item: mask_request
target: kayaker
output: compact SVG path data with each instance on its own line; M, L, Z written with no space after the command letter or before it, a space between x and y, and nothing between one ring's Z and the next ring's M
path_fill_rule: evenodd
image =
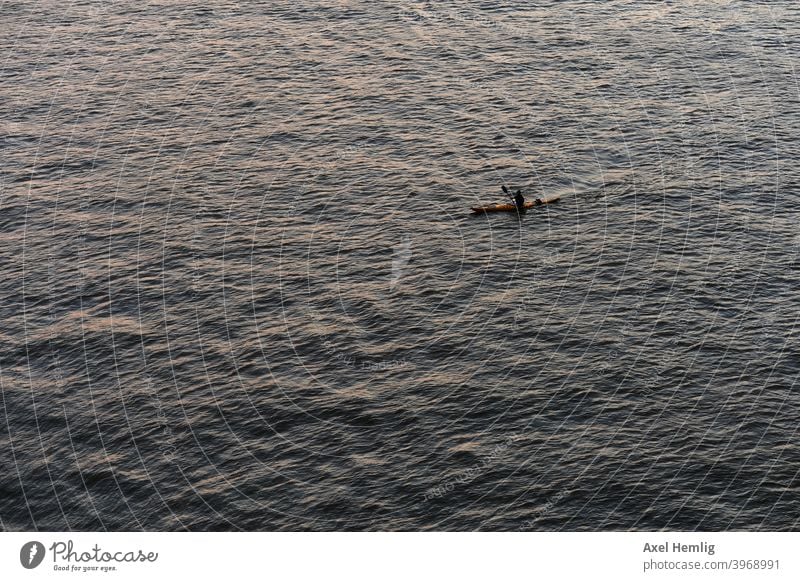
M514 200L518 210L524 210L525 199L521 193L521 190L518 189L514 197Z

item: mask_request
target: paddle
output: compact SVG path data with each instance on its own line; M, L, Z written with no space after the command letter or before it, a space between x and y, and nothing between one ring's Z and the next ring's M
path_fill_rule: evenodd
M505 185L501 185L502 191L507 194L512 201L513 202L516 204L515 198L514 197L509 191Z
M515 207L517 206L517 204L515 196L507 189L505 185L501 185L502 190L508 195ZM519 207L518 210L520 209Z

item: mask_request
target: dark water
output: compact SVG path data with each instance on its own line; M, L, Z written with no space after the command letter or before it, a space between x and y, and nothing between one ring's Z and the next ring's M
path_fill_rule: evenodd
M800 6L789 1L477 3L307 2L60 2L0 3L0 387L0 525L2 529L204 530L435 530L796 529L800 515L797 290L800 101L795 67L800 53ZM528 197L561 194L562 202L518 216L470 217L470 205L503 201L500 184L523 188Z

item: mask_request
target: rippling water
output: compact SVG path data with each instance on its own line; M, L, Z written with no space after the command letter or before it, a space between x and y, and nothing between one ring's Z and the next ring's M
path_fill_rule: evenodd
M800 101L796 74L800 8L792 1L543 1L527 7L489 2L216 2L58 2L0 3L0 385L2 394L0 527L6 530L430 530L797 529L799 506L797 289ZM469 206L503 201L500 184L522 188L528 198L561 194L562 202L517 215L470 216Z

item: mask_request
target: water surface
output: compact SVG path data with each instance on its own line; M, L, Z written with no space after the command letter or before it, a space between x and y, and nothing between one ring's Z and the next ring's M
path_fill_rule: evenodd
M0 528L7 530L795 530L798 516L797 271L800 103L796 75L800 12L795 2L544 1L521 6L487 2L204 2L56 2L0 3L0 426ZM562 202L517 215L470 216L469 206L503 201L502 183L533 197L562 195Z

